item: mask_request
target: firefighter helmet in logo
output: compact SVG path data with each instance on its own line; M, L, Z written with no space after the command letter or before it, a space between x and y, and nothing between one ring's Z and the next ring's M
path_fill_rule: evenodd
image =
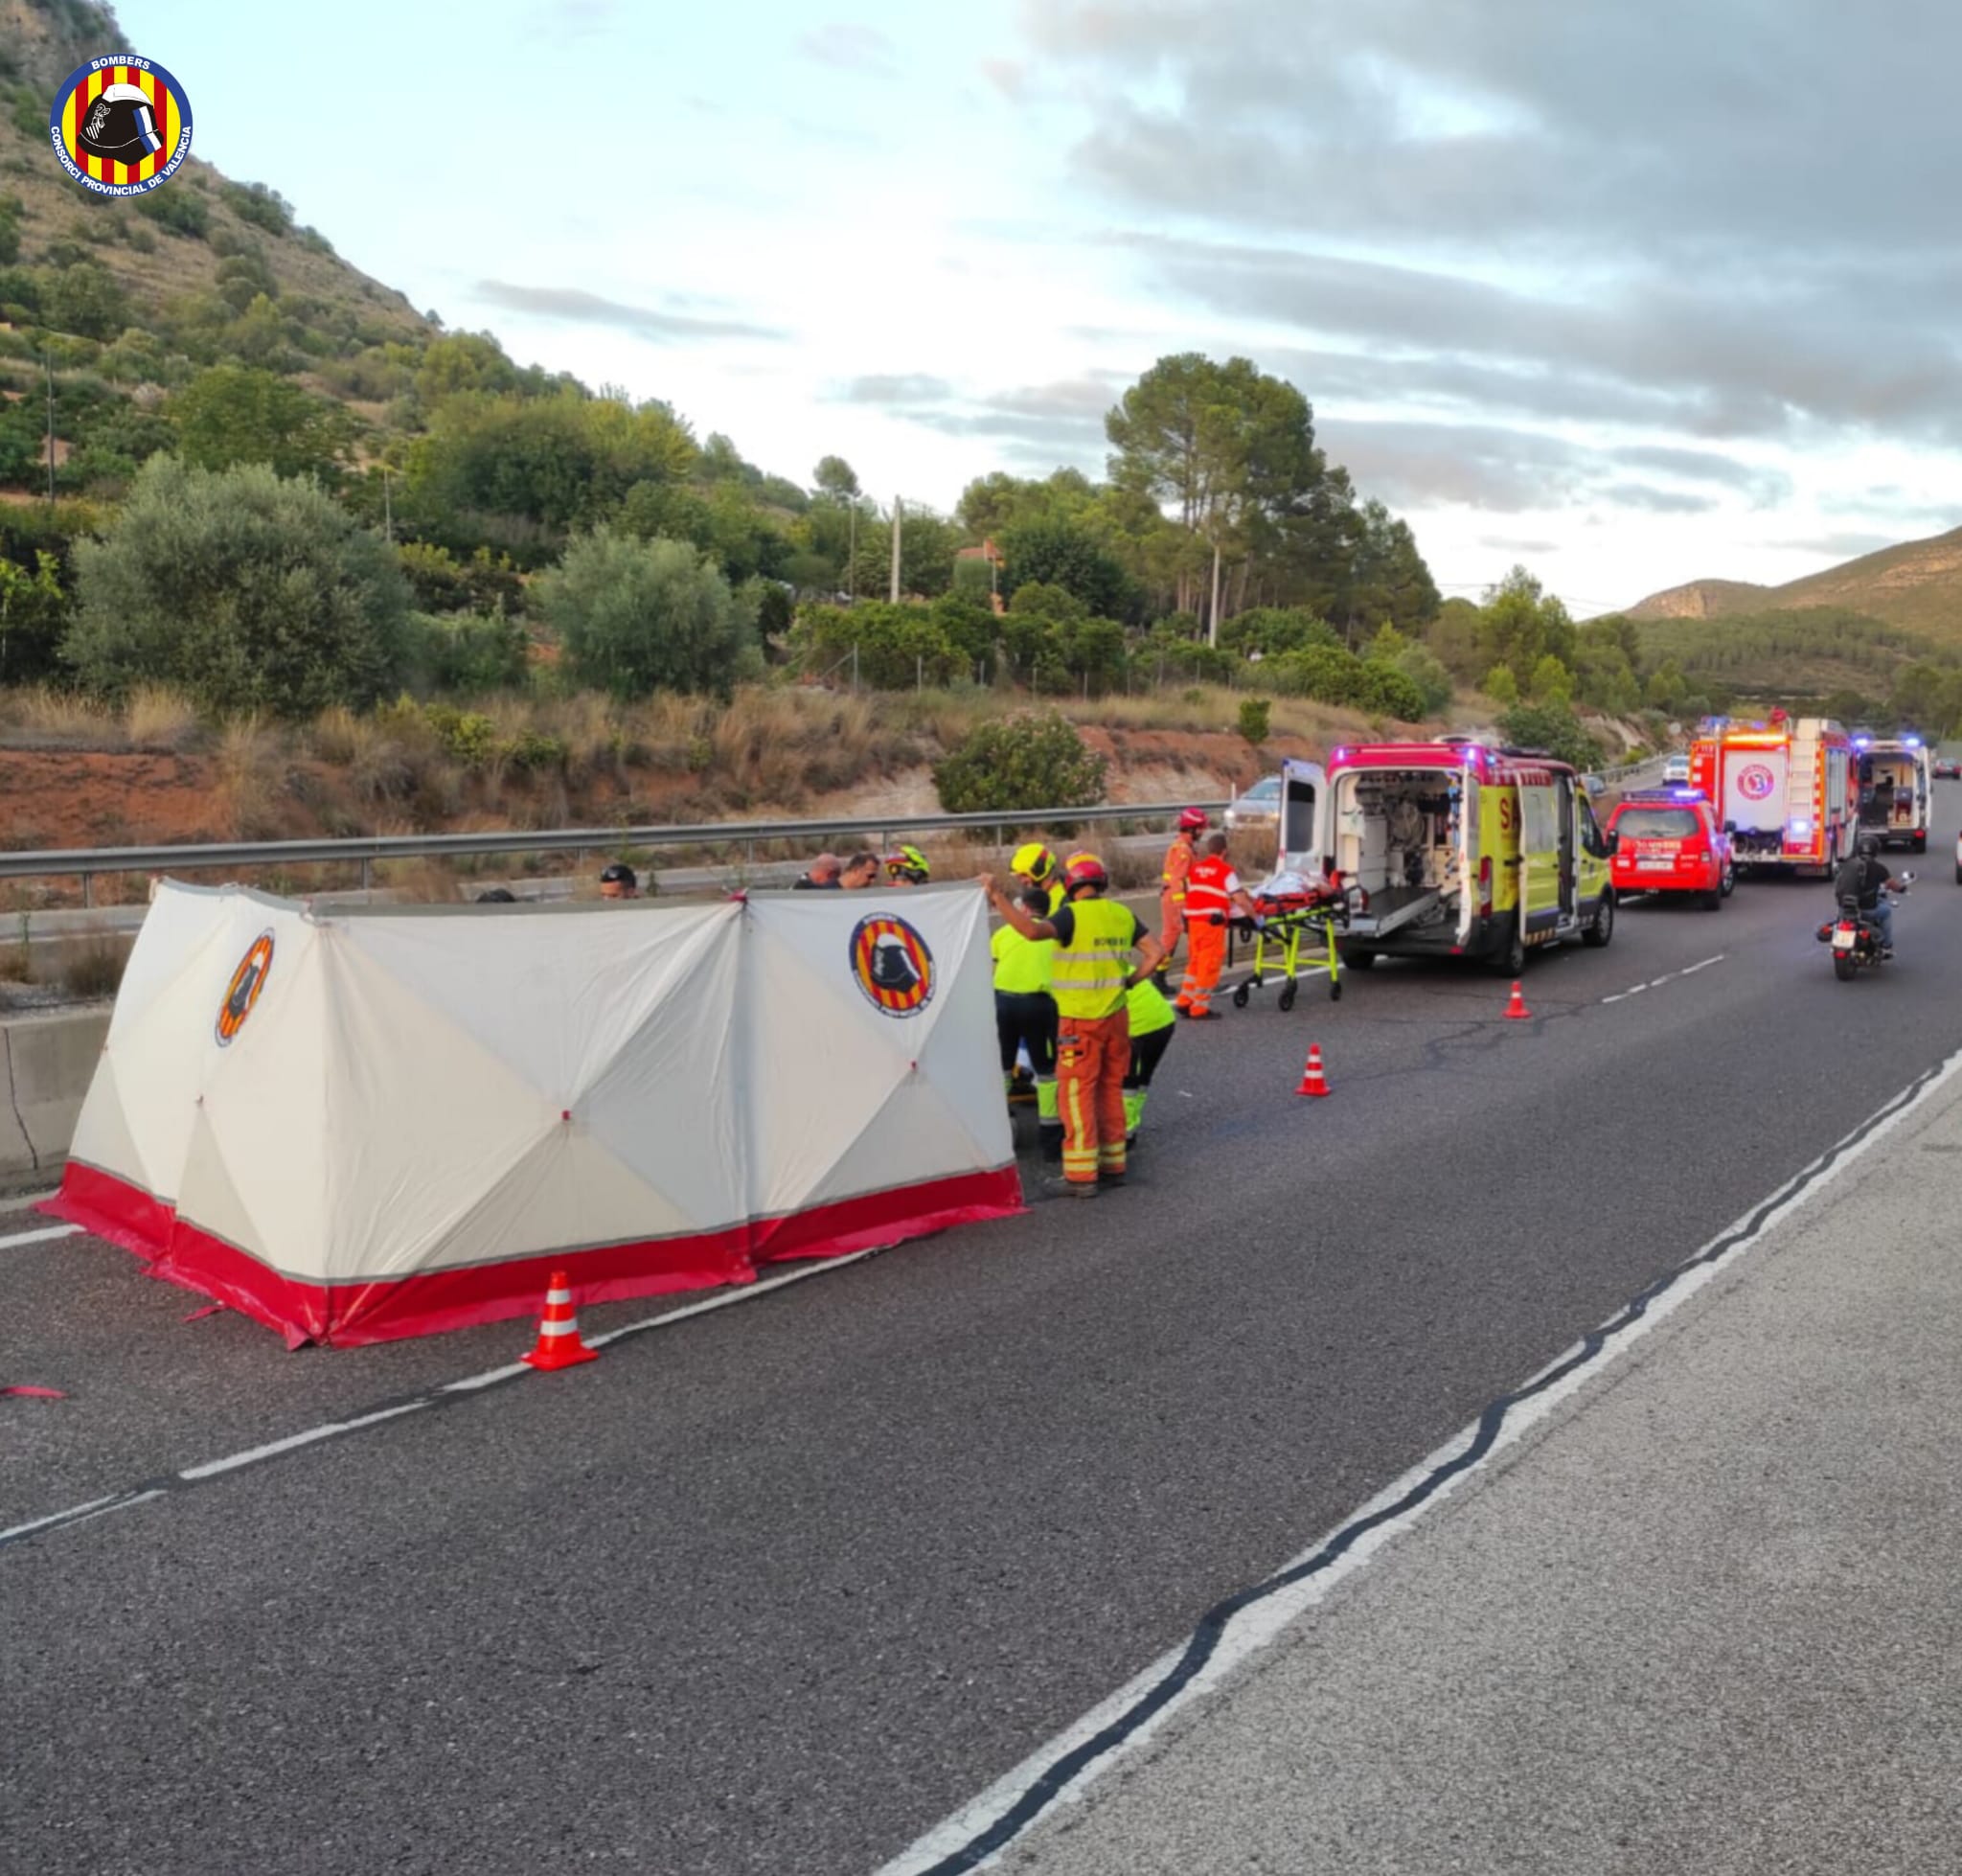
M1769 766L1762 764L1753 764L1742 768L1738 778L1739 790L1749 800L1760 801L1768 798L1774 789L1776 778Z
M907 921L886 913L861 919L851 935L849 955L853 974L862 992L882 1014L897 1018L911 1017L925 1008L935 990L935 965L931 951L922 934Z
M215 1025L216 1040L220 1047L228 1046L243 1025L262 992L270 971L274 949L274 934L267 929L258 936L239 963L231 978Z
M174 173L191 149L192 118L188 98L172 75L152 61L122 54L79 67L56 93L50 111L50 139L67 173L95 194L130 196L152 190Z

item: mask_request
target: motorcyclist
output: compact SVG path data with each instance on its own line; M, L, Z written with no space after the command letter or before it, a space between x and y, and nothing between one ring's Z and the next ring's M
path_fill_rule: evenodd
M1856 854L1841 864L1835 877L1834 887L1837 900L1856 899L1860 916L1874 924L1880 935L1882 958L1893 956L1892 930L1893 906L1889 895L1900 890L1881 857L1881 841L1873 835L1862 835L1859 840Z

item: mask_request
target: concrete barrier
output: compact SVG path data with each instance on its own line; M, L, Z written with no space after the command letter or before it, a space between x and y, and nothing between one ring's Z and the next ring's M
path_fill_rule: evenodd
M83 1010L11 1018L0 1024L0 1048L4 1048L7 1100L0 1108L0 1182L51 1172L64 1161L81 1107L106 1038L110 1013L106 1006Z

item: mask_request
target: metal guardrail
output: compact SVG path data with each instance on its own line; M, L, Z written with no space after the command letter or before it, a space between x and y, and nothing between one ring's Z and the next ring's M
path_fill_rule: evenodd
M0 853L0 880L81 878L86 904L93 904L92 881L99 874L176 873L327 863L359 864L365 889L375 863L388 860L521 853L619 854L631 850L743 848L753 865L757 845L779 841L820 845L829 835L876 834L881 845L888 835L993 830L998 846L1006 830L1129 821L1162 821L1192 806L1219 814L1229 803L1179 801L1035 810L1020 813L980 812L924 815L864 815L849 818L535 831L508 830L465 834L33 851Z

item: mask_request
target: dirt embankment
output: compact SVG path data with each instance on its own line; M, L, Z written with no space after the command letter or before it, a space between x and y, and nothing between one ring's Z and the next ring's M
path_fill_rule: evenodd
M684 772L590 773L573 786L560 775L504 776L493 790L482 778L463 778L448 797L430 801L364 800L359 775L314 759L264 761L243 767L218 754L0 749L0 797L5 803L4 846L12 851L113 847L556 826L610 827L698 818L699 780ZM1084 726L1086 743L1109 761L1108 794L1115 801L1219 800L1244 787L1282 757L1318 754L1300 737L1279 735L1258 755L1233 733ZM818 791L792 802L755 799L726 818L834 818L939 812L929 765L922 763L869 776L861 786Z

